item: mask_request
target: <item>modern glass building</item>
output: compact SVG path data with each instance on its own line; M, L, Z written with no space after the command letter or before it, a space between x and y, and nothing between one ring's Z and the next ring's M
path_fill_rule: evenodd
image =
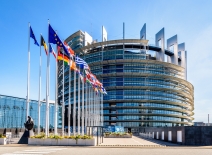
M26 99L22 98L14 97L10 96L0 95L0 128L8 128L8 129L12 128L16 128L20 129L21 128L25 128L24 125L24 124L26 121ZM38 120L38 101L34 100L31 100L29 106L29 113L32 118L34 121L35 126L33 127L37 128ZM40 124L41 129L45 128L46 105L45 103L46 102L41 102L41 120ZM55 107L53 102L50 102L50 110L49 108L50 114L50 127L48 128L53 129L54 127L54 109ZM58 128L61 128L61 109L59 106L58 121Z
M136 132L142 127L182 126L193 125L194 95L194 89L192 84L187 81L187 56L184 43L178 44L177 35L170 38L166 41L166 48L165 45L165 41L164 28L159 31L155 36L155 45L150 45L146 39L146 23L140 31L140 39L133 39L107 40L107 33L104 27L102 27L102 42L93 41L92 37L87 33L82 31L78 31L67 38L66 41L76 53L88 63L92 71L103 84L108 94L104 96L104 125L113 125L124 126L126 131Z

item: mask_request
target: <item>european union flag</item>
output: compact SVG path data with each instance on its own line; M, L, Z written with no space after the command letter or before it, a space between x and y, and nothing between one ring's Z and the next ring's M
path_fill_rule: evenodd
M63 47L64 50L66 55L69 56L69 53L67 49L56 33L53 29L49 23L49 43L57 44L57 46Z
M39 46L39 45L36 39L32 29L30 25L30 36L33 40L34 38L34 44L38 46Z

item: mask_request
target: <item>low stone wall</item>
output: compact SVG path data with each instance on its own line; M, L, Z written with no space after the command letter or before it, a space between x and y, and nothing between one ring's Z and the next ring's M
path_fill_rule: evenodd
M96 145L96 141L94 137L94 139L76 139L78 140L72 139L49 139L51 138L43 139L33 138L29 138L28 141L28 145L37 145L54 146L94 146Z
M132 135L105 135L104 138L132 138Z
M0 145L6 145L6 138L0 138Z

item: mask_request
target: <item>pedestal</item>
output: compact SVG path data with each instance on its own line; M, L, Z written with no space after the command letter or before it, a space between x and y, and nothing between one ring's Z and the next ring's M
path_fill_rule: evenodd
M28 138L32 136L34 136L34 134L33 130L28 130L30 131L26 130L25 129L24 133L20 139L18 143L19 144L28 144Z

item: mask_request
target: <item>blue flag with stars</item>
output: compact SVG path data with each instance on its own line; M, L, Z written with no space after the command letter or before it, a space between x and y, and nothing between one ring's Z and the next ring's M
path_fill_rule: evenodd
M30 25L30 36L33 40L34 38L34 44L38 46L39 46L39 45L36 39L32 29Z
M69 53L67 49L56 33L53 29L49 23L49 43L58 44L56 45L62 47L65 52L66 55L69 56Z

